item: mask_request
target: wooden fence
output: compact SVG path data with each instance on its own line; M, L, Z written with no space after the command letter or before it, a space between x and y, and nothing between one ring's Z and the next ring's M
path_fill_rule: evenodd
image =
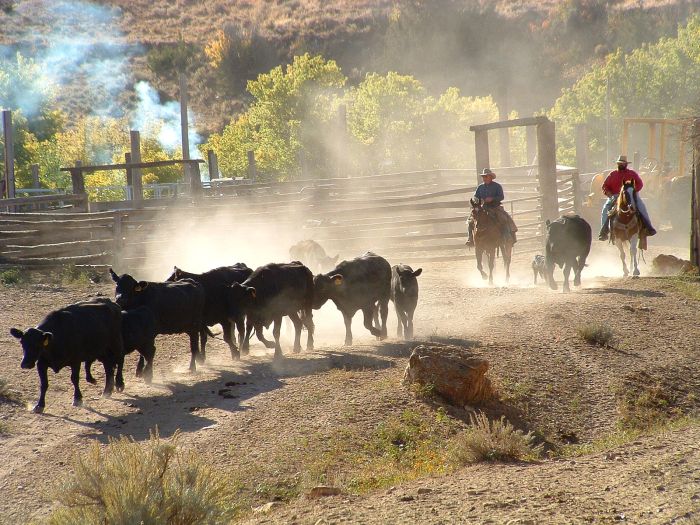
M279 238L314 238L331 253L351 257L368 250L375 250L393 260L410 263L465 260L474 256L464 245L470 198L476 187L465 182L474 179L474 170L430 170L355 178L312 180L268 184L218 185L192 197L149 202L141 208L87 213L65 210L42 213L0 213L0 264L40 267L66 264L87 265L115 265L123 271L138 272L148 268L153 255L166 249L185 250L187 246L173 247L178 232L214 229L225 234L243 226L251 235L258 231L285 231ZM544 198L532 166L496 169L507 198L503 205L513 216L520 229L515 251L521 253L541 250L543 235L542 207ZM580 194L577 170L558 169L556 197L561 214L580 209ZM69 196L49 196L69 203Z

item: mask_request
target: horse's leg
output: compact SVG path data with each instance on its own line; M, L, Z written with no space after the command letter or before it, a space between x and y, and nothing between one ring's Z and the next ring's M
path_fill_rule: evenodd
M626 259L623 242L618 236L616 239L615 243L620 253L620 258L622 262L623 268L623 273L626 278L629 274L628 268L626 263Z
M630 238L630 252L631 264L633 271L633 276L637 277L641 274L638 268L637 245L638 237L637 233Z
M488 260L489 272L488 276L489 280L489 285L493 286L494 282L493 281L493 271L495 260L495 251L496 251L495 247L494 247L489 250L488 255Z
M484 251L482 247L477 246L475 252L477 264L477 268L481 274L482 278L484 280L488 278L487 274L483 271L482 260L482 258Z
M502 250L504 266L506 275L506 283L509 284L510 274L510 267L512 252L513 245L509 243L505 243Z

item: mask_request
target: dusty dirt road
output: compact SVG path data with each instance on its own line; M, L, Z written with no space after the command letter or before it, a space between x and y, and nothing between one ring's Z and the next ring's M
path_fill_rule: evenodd
M0 511L0 523L41 522L51 509L50 490L70 467L71 457L95 440L106 444L109 438L126 434L142 441L155 426L165 438L180 428L182 445L195 448L209 462L235 478L247 496L242 518L261 523L570 523L694 523L700 521L700 428L691 422L681 430L643 436L600 452L569 458L546 459L534 464L468 466L451 474L412 480L361 495L346 494L313 502L302 495L324 467L309 460L327 456L340 439L363 439L394 415L411 411L432 417L436 406L417 399L400 381L413 343L373 341L356 317L354 347L344 348L342 316L329 305L316 313L317 349L276 362L258 342L249 358L233 363L223 342L211 341L206 364L193 376L187 373L188 346L184 335L158 338L154 382L150 386L131 376L136 357L127 358L126 390L108 399L100 398L102 375L97 373L98 387L82 382L85 407L71 407L72 389L67 371L50 375L46 414L36 416L27 410L37 398L37 372L19 370L21 348L9 334L9 328L34 326L49 310L98 294L113 295L108 282L81 286L34 284L1 288L0 376L22 400L20 404L0 399ZM651 382L664 385L677 409L693 415L700 399L698 301L692 296L698 285L653 278L625 279L604 276L620 270L601 263L605 255L595 254L584 274L583 288L567 296L533 284L525 257L515 261L515 280L510 286L489 288L476 281L472 264L427 267L420 278L421 297L416 319L416 339L462 345L491 361L491 376L503 398L499 409L521 428L539 432L551 445L594 443L613 432L619 419L617 394L622 386ZM612 348L591 347L577 335L576 328L593 320L609 323L617 338ZM269 513L251 514L251 507L271 501L283 502ZM459 429L469 417L463 409L447 409ZM324 472L325 482L342 484L344 473L336 468L336 476ZM390 336L397 324L390 309Z

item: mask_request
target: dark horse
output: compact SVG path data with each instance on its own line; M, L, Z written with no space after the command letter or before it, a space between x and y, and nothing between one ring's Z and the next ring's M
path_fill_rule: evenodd
M477 268L480 272L483 279L489 279L489 285L493 285L493 270L497 248L503 257L507 283L510 277L509 270L513 244L509 237L503 236L503 230L505 226L500 223L495 209L485 205L481 199L472 198L470 202L474 219L474 239ZM489 270L488 276L484 271L482 265L482 256L486 252Z

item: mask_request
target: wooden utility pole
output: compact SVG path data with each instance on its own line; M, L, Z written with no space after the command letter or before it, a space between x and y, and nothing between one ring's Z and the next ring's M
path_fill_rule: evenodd
M32 183L32 187L36 189L40 188L39 167L39 165L37 164L31 164L30 168L31 168Z
M208 165L208 169L210 181L219 178L218 159L216 153L211 149L207 151Z
M255 153L252 149L247 152L248 162L248 177L251 182L254 183L256 182L257 174Z
M14 161L14 148L13 137L12 114L11 110L2 110L2 117L4 140L4 158L5 180L5 186L8 198L15 198L15 184Z
M188 102L187 89L187 82L185 73L180 73L179 76L180 103L181 117L181 134L182 138L181 141L183 160L190 160L189 151L188 122L188 115L187 106ZM185 167L189 167L186 163Z
M490 167L488 134L488 130L480 130L475 130L475 135L476 177L477 185L481 183L480 175L483 169Z
M75 168L77 169L71 171L71 175L72 183L73 194L78 195L86 193L84 179L84 172L80 169L82 166L82 160L75 160Z
M137 207L142 205L143 196L142 179L142 173L140 168L131 168L132 176L132 192L133 196L132 199ZM140 139L140 132L136 130L131 130L130 133L131 161L136 164L141 162Z
M543 119L537 126L538 162L538 176L542 198L542 220L555 220L559 215L558 193L557 189L556 160L555 127L555 123L547 119Z

